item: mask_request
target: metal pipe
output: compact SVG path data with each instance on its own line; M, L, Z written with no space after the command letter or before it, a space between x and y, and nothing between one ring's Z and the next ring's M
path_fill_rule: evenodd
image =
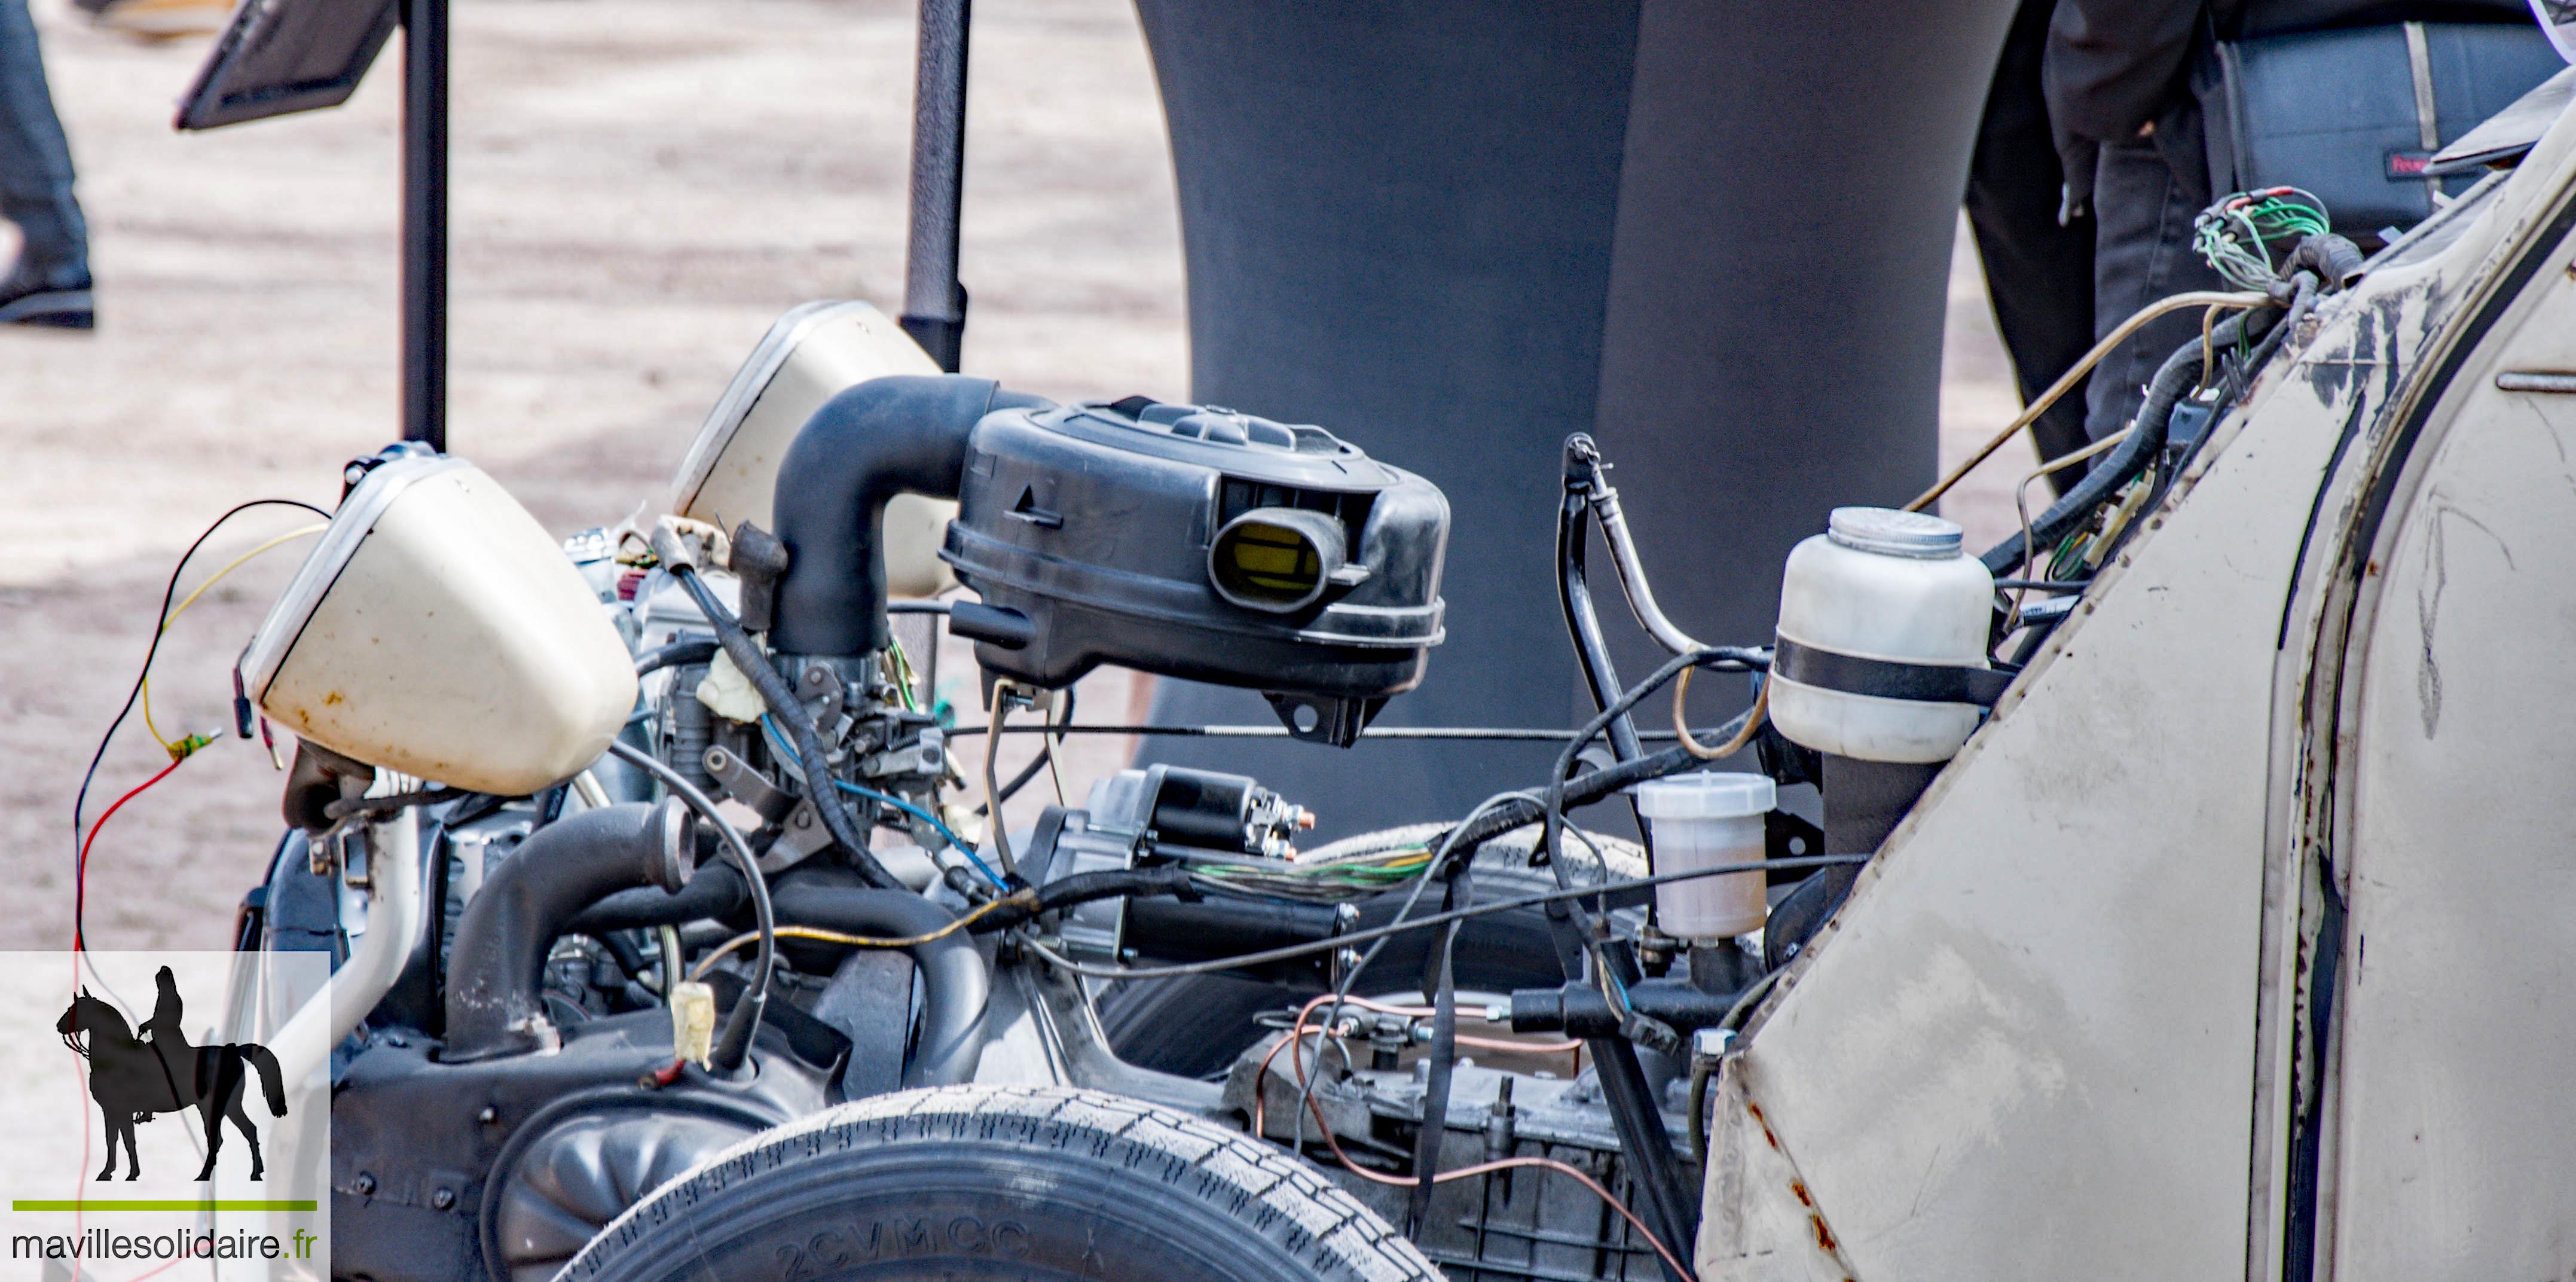
M948 373L958 372L968 297L958 279L964 143L965 139L970 0L921 0L909 200L910 215L902 328Z
M1585 1044L1593 1058L1598 1078L1624 1153L1632 1163L1634 1183L1645 1193L1646 1206L1639 1208L1660 1239L1684 1251L1696 1240L1697 1204L1686 1170L1676 1156L1672 1141L1632 1043L1622 1036L1587 1038ZM1691 1282L1688 1278L1675 1277L1670 1282Z
M404 104L402 117L401 276L401 402L403 439L424 441L443 454L446 450L448 266L448 0L401 0L404 31Z
M322 991L306 1001L267 1043L279 1061L283 1082L293 1092L326 1063L332 1049L364 1020L396 982L427 920L422 890L420 836L417 809L408 807L364 827L369 852L367 924L350 955ZM407 782L387 775L389 791L402 791Z
M1604 533L1625 595L1637 620L1660 646L1676 656L1708 648L1672 624L1658 607L1614 488L1605 485L1597 487L1591 502Z
M1584 520L1591 498L1600 488L1598 448L1587 434L1577 433L1565 441L1565 490L1560 512L1557 540L1560 603L1579 663L1596 710L1607 707L1624 689L1602 633L1589 586ZM1607 727L1608 738L1619 761L1633 760L1643 754L1631 716L1622 714Z

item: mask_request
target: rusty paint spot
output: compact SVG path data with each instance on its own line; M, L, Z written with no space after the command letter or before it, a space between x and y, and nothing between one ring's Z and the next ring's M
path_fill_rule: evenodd
M2372 559L2365 564L2365 577L2378 577L2382 572L2382 566L2378 560Z
M1790 1190L1801 1204L1812 1209L1814 1205L1813 1200L1802 1180L1794 1180L1790 1181Z
M1827 1253L1837 1252L1835 1238L1820 1214L1811 1214L1810 1219L1819 1247Z
M338 706L346 701L340 692L334 691L325 696L324 706Z
M1776 1151L1780 1150L1781 1146L1769 1127L1766 1119L1758 1105L1748 1100L1746 1106L1748 1113L1762 1130L1767 1143Z

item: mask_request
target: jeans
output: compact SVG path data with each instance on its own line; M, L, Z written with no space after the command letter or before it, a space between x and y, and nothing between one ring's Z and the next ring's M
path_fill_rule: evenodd
M1965 201L2000 336L2010 356L2024 405L2036 398L2089 350L2095 339L2094 221L2087 215L2061 225L2063 173L2051 132L2042 86L2041 57L2055 0L2022 0L2000 56L1973 150ZM2041 456L2052 460L2087 445L2085 384L2081 383L2051 406L2030 429ZM2048 478L2061 492L2081 474L2070 468Z
M2096 335L2104 335L2145 305L2182 291L2231 289L2193 248L2193 222L2205 199L2197 184L2187 185L2155 143L2142 141L2102 147L2094 192L2096 228L2094 302ZM2177 346L2197 338L2202 317L2197 309L2185 309L2153 320L2102 360L2087 386L2087 434L2096 441L2124 427L2142 405L2144 384Z
M66 136L53 108L27 0L0 0L0 216L17 225L23 234L22 265L63 284L87 280L87 226L73 192L74 170Z

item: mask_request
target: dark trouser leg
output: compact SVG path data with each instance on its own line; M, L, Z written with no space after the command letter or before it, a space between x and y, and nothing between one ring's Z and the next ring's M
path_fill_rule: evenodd
M0 0L0 216L18 225L24 237L23 261L53 284L87 283L87 226L73 193L74 171L67 140L53 107L27 0Z
M2094 341L2094 224L2088 215L2060 225L2063 174L2051 136L2041 80L2041 56L2054 0L2023 0L2001 53L1972 156L1965 205L1986 278L1999 333L2011 357L2023 402L2027 405L2077 361ZM2081 383L2044 413L2032 429L2041 456L2053 459L2085 445L2086 391ZM2072 470L2051 476L2071 484Z
M2193 219L2199 211L2198 188L2184 186L2153 142L2144 141L2102 148L2096 183L2095 334L2105 334L2145 305L2182 291L2231 289L2191 248ZM2175 348L2198 335L2202 314L2188 308L2156 319L2120 346L2096 368L2088 389L2087 433L2097 440L2125 426L2141 406L2144 382Z

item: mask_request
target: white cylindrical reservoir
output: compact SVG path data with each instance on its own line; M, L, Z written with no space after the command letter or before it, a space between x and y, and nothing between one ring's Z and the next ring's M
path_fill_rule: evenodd
M1780 640L1819 654L1899 665L1984 669L1995 585L1983 562L1964 554L1960 526L1933 515L1874 508L1840 508L1831 512L1828 533L1803 540L1786 560L1778 626ZM1787 739L1820 752L1878 762L1929 763L1950 759L1976 729L1985 710L1977 704L1888 697L1802 683L1776 671L1770 680L1769 717Z
M265 714L302 738L360 761L456 787L507 796L525 795L569 778L598 758L633 709L637 687L632 658L594 593L551 535L494 481L462 460L416 454L383 462L356 486L245 652L240 670L249 694Z
M1765 815L1775 807L1776 791L1772 779L1761 774L1691 773L1638 784L1639 811L1652 825L1657 876L1762 860L1766 854ZM1766 874L1756 871L1665 882L1656 887L1658 927L1667 935L1694 940L1715 940L1746 934L1762 928L1767 918Z

